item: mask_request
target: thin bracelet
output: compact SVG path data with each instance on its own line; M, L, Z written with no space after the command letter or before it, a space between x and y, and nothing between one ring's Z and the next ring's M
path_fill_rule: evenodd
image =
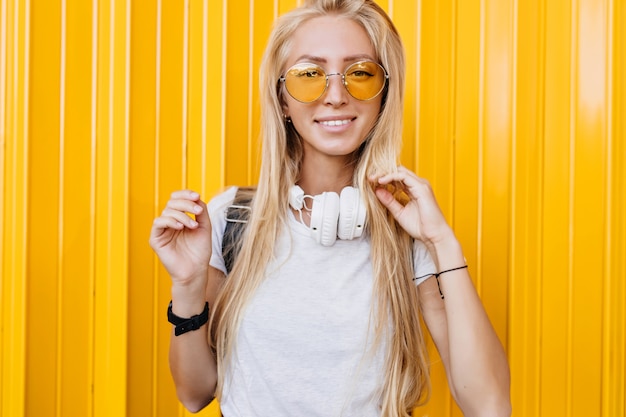
M441 299L445 299L441 289L440 285L439 276L445 273L450 272L457 270L468 268L468 265L458 267L442 271L438 273L434 274L441 297Z

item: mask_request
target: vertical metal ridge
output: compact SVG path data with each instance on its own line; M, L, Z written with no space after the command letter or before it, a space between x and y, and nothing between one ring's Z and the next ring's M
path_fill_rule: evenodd
M606 15L606 35L607 42L605 99L606 113L605 128L606 132L605 165L605 191L606 201L605 208L604 249L603 271L602 312L601 379L601 406L603 415L610 415L611 381L611 365L612 339L611 335L613 322L611 313L613 306L612 294L613 282L611 271L612 258L613 204L613 160L612 156L614 147L613 140L613 42L612 36L613 30L613 2L608 0L608 9Z
M131 50L132 32L131 30L132 16L131 0L125 0L125 45L124 58L125 56L124 71L124 162L124 208L125 252L125 263L128 264L128 242L129 232L128 228L129 208L129 190L130 140L130 100L131 60Z
M160 156L160 124L161 114L160 110L161 94L161 71L162 27L162 0L157 0L157 5L155 51L156 60L155 79L155 125L155 167L154 171L155 183L154 194L155 192L154 211L154 216L158 215L160 205L159 200L159 174L160 166L159 162Z
M484 142L485 131L484 127L485 119L485 99L486 43L486 0L480 0L480 24L479 43L480 47L479 56L478 116L478 147L477 154L478 158L477 163L477 219L476 252L477 261L476 270L476 288L479 294L482 294L482 261L483 220L484 210L483 204L484 192Z
M108 156L106 175L106 217L108 226L113 224L113 203L114 191L113 187L114 179L113 173L114 163L115 119L115 64L116 60L115 53L115 26L116 22L115 9L115 4L116 0L109 0L109 14L108 35L109 39L108 60L108 71L107 88L108 98L107 103L108 107L106 124L107 124L107 135L106 139ZM106 237L106 259L110 260L112 257L113 228L107 226ZM108 295L110 288L110 282L107 278L106 310L111 307ZM109 265L106 270L110 273ZM106 354L110 354L109 350Z
M155 125L154 182L153 219L159 215L161 202L160 187L161 179L160 175L161 137L161 82L162 74L161 70L162 54L162 34L163 0L157 0L156 15L155 52ZM159 320L155 319L159 316L158 304L159 306L159 286L154 284L152 292L153 319L152 324L154 339L158 341L159 331ZM152 374L156 376L158 372L159 365L158 361L159 343L153 343L152 348ZM158 381L156 377L152 379L152 410L158 410ZM153 259L154 283L159 281L159 258L154 254Z
M246 161L246 172L247 170L246 180L248 184L252 184L252 148L252 128L254 109L253 110L254 86L254 71L248 71L248 99L246 104L247 110L247 117L246 142L247 146ZM255 29L254 20L254 9L255 5L254 0L249 0L248 19L248 65L251 69L254 64L254 33Z
M6 162L7 156L6 150L7 146L7 133L6 122L8 110L6 105L10 100L7 94L7 56L8 50L7 46L8 28L8 9L7 0L1 0L0 3L0 184L2 184L2 188L0 192L0 274L4 274L7 261L7 255L4 250L5 230L5 205L7 205L6 187L5 187L7 164ZM6 345L5 340L5 333L1 331L0 336L0 414L2 414L3 404L5 401L4 395L5 379L5 374L4 370L6 369L5 358ZM7 303L5 299L4 279L0 278L0 301L3 307L0 307L0 314L5 315L4 307ZM0 326L4 327L4 322L0 318Z
M7 255L4 249L5 231L6 233L5 222L5 206L8 205L5 185L7 165L7 133L6 122L8 114L8 109L6 105L10 100L7 93L7 84L8 50L7 46L8 30L8 9L7 0L0 0L0 184L2 184L2 189L0 192L0 273L4 274L7 261ZM0 335L0 414L2 413L3 405L5 401L4 394L5 379L4 374L7 365L5 363L5 334L3 331ZM4 279L0 279L0 301L4 307L8 303L5 301ZM0 312L4 317L5 312L3 307L0 307ZM0 326L4 327L4 322L0 319Z
M415 147L413 155L413 163L416 168L419 168L419 150L421 138L421 129L419 128L421 123L421 85L420 81L421 77L421 71L422 35L422 22L423 0L417 0L416 11L416 25L417 29L415 32L416 39L415 40L415 85L416 91L414 92L415 96L414 122L415 126Z
M450 83L448 112L450 116L448 120L448 126L451 137L451 144L449 153L450 163L448 164L450 172L450 179L448 187L448 193L450 200L449 208L451 225L454 229L454 209L456 206L456 195L455 191L456 187L457 159L457 139L456 122L457 116L456 112L457 106L457 68L458 16L458 7L457 0L451 0L451 16L452 22L451 27L452 33L451 37L450 56L450 73L448 82Z
M623 259L623 255L626 251L626 219L618 214L626 211L626 83L622 75L626 72L626 28L624 24L617 24L617 30L614 34L616 41L615 50L611 52L616 55L614 64L615 78L618 90L618 96L615 100L615 110L617 114L615 120L615 133L617 138L622 138L615 143L620 158L615 167L616 171L615 176L619 188L615 196L617 201L616 208L618 227L615 237L616 241L615 266L618 276L626 277L626 263ZM616 326L616 341L622 372L616 375L616 387L615 410L619 413L626 414L626 334L623 330L626 325L626 306L620 302L617 314L619 327ZM617 0L614 4L617 13L614 22L626 22L626 3ZM621 279L617 300L626 300L626 283Z
M517 0L512 0L512 68L511 91L511 144L510 148L511 160L510 176L509 180L510 186L510 218L509 222L510 234L510 243L508 253L509 260L507 268L508 272L507 299L507 310L506 347L512 347L510 330L511 326L512 318L511 310L515 303L516 298L514 293L515 289L513 284L516 280L517 276L515 269L515 255L517 252L517 229L515 225L517 221L517 202L518 180L517 171L518 167L517 158L518 149L517 120L517 104L518 96L517 92L518 78L518 58L519 52L518 45L519 17L518 12L519 4ZM522 340L527 340L528 326L528 322L524 321ZM526 194L528 191L528 182L526 185ZM526 366L523 371L526 373ZM508 352L510 359L510 349Z
M512 69L511 126L511 170L510 180L510 243L507 254L509 258L507 271L508 275L507 298L507 308L509 312L506 322L506 348L509 359L516 354L516 347L513 340L513 333L508 330L515 324L515 315L511 311L515 312L517 305L517 300L520 296L525 298L527 289L518 290L516 286L518 274L516 268L518 260L516 255L518 251L518 229L516 225L518 221L518 213L517 206L518 198L517 193L522 187L518 186L518 172L517 155L518 151L517 113L518 90L517 86L518 74L517 68L519 51L518 47L519 37L519 4L517 0L513 0L512 11L513 15L512 22L512 47L514 51L512 55ZM521 351L528 338L528 320L521 320L522 325L520 330L522 343L520 349ZM527 356L522 355L522 381L527 379ZM527 244L520 244L524 259L526 258ZM524 194L528 193L528 182L523 188ZM526 398L526 392L522 389L522 398ZM521 233L527 238L529 233ZM527 232L527 221L524 225ZM522 291L521 295L516 292Z
M203 0L202 5L202 42L201 95L201 152L202 156L201 165L201 193L204 197L208 195L207 182L207 160L206 156L207 152L207 110L208 94L207 90L208 76L208 13L209 11L208 0Z
M120 275L123 282L122 289L123 323L122 344L124 362L122 370L124 388L123 395L123 402L124 412L128 407L128 335L127 330L129 326L128 289L128 278L129 249L130 245L129 240L129 212L130 170L129 172L130 160L130 105L131 35L131 0L125 0L124 19L124 88L123 153L123 203L122 207L123 233L122 243L123 247L121 261L124 273Z
M59 156L58 179L59 183L58 200L58 206L57 267L57 307L56 311L57 329L56 350L55 400L56 413L57 417L62 417L62 373L63 363L62 359L63 345L63 274L64 218L65 178L64 180L65 163L65 126L66 88L67 54L67 5L66 0L61 0L60 45L59 44L60 56L59 87Z
M539 203L537 206L537 219L539 220L536 243L537 247L536 252L538 260L538 270L541 270L544 263L544 234L545 230L544 223L545 216L542 215L545 208L545 170L546 162L545 151L546 129L545 117L546 99L546 71L547 65L546 61L547 47L547 11L546 0L540 0L541 7L539 12L540 16L540 35L539 46L541 49L539 55L540 65L539 63L538 86L540 97L539 102L540 106L537 110L538 126L538 134L540 134L540 145L538 146L539 158L538 166L540 170L538 187L540 187L537 196ZM537 362L534 370L536 374L536 380L533 386L537 400L532 408L536 416L540 415L542 399L542 385L541 370L543 367L543 356L541 352L543 325L544 321L543 312L543 292L538 285L535 290L538 301L536 304L536 309L537 325L535 331L535 343L534 347L537 353Z
M189 160L188 156L189 148L189 77L189 70L190 44L189 39L190 35L189 12L189 0L184 0L183 5L183 31L182 64L182 98L181 125L182 129L181 134L182 150L181 154L182 158L181 164L182 170L181 176L183 189L188 187L188 168Z
M4 168L5 148L6 138L6 121L8 110L6 105L9 100L7 93L7 71L8 61L7 56L8 50L7 46L8 30L8 9L7 0L0 0L0 155L1 167ZM3 249L4 224L0 221L0 254L4 254ZM4 193L0 193L0 217L4 212L4 202L6 198ZM0 170L0 183L4 184L4 169ZM0 394L2 391L2 379L0 376ZM2 289L0 284L0 298L2 295ZM2 359L0 357L0 364Z
M26 0L24 4L24 18L23 35L24 39L23 78L23 106L22 110L23 118L23 135L22 176L25 187L21 190L22 196L21 207L29 207L29 197L26 186L29 182L29 152L30 148L29 137L29 116L30 76L30 56L31 44L30 40L31 28L31 7L30 0ZM19 364L21 371L19 388L21 391L18 398L22 401L18 408L24 411L25 401L25 379L26 369L25 352L27 344L25 330L27 306L26 286L25 281L28 262L27 251L28 223L24 222L21 232L21 264L19 268L23 273L20 288L12 287L13 293L12 300L16 300L19 295L19 310L17 314L18 319L13 318L12 322L17 324L19 319L23 324L19 341L12 346L19 346L18 354L13 353L12 357L19 356ZM19 84L18 72L19 64L19 34L15 33L16 50L15 71L16 84ZM15 25L16 31L19 31L19 7L15 7L16 14ZM18 208L14 205L14 213L18 213ZM14 219L19 218L14 215Z
M568 257L567 262L568 268L567 273L568 291L567 295L566 352L566 415L571 415L573 407L573 347L574 311L574 246L575 186L576 144L576 113L578 97L577 83L578 65L578 4L577 0L571 0L570 19L570 91L569 114L569 149L568 194Z
M23 128L24 133L23 138L24 147L23 152L23 177L24 183L22 207L29 207L29 195L27 191L27 185L29 182L29 157L30 145L29 138L30 132L29 128L30 88L30 55L31 45L30 41L31 27L31 5L30 0L26 0L24 6L24 75L23 79L24 87ZM28 223L24 223L22 231L22 251L23 255L21 268L24 273L25 278L28 264L27 251ZM20 303L22 308L18 316L25 319L27 310L27 302L25 281L24 279L20 293L21 298ZM21 352L22 358L21 365L23 368L23 384L25 384L25 354ZM27 345L25 338L25 329L22 333L22 339L20 344L25 351ZM25 388L23 385L22 390L23 401L25 399Z
M220 160L222 161L220 169L220 185L222 188L225 184L226 178L226 166L224 162L226 158L226 78L228 77L226 65L227 57L227 41L228 19L228 0L222 0L222 32L221 59L221 71L223 79L221 86L221 107L220 152Z
M90 292L89 309L91 317L89 329L89 367L88 376L91 385L88 390L89 417L93 417L95 413L95 392L96 364L96 328L95 324L96 318L96 272L97 244L96 240L97 220L97 146L98 97L99 51L98 43L99 39L99 0L92 0L92 45L91 68L91 101L90 140L91 144L90 163L90 217L89 232L90 236L89 265L90 274L89 279Z
M450 107L451 117L450 115L452 139L451 175L450 192L450 209L452 213L452 222L451 226L455 228L456 218L455 214L456 208L457 166L457 115L457 101L458 97L457 92L458 62L457 58L458 48L458 38L459 32L458 23L458 4L459 0L452 1L452 14L453 22L452 27L454 32L452 36L451 61L451 75L452 79ZM447 417L452 416L455 402L451 394L452 393L446 392L447 397L445 415ZM416 85L419 91L421 84L421 67L420 54L418 54L418 61L416 65L417 74L418 74ZM421 16L421 8L422 0L419 0L420 4L418 11L419 16L417 24L418 29L422 27ZM421 101L417 94L416 107L416 114L421 115L419 104ZM419 117L416 121L416 132L419 132ZM421 45L421 30L417 30L420 41L417 45ZM476 265L478 271L479 265ZM479 275L477 271L477 279Z
M613 96L611 113L616 115L611 124L612 128L611 134L617 141L613 144L619 159L613 167L615 181L614 210L616 217L617 230L612 230L612 239L614 243L614 254L622 254L626 252L626 222L622 216L620 221L619 212L623 213L626 209L626 170L623 166L626 162L626 130L624 129L626 116L626 84L622 75L626 69L625 63L626 32L622 23L617 30L612 24L612 30L615 35L614 44L612 39L612 45L611 55L616 54L612 63L612 77L615 77L615 82L611 87L611 91L617 91L617 97ZM616 316L614 325L616 354L620 359L622 369L626 369L626 335L622 330L626 325L626 306L622 303L616 303L614 312ZM614 409L617 413L626 414L626 371L615 376L615 388ZM614 13L621 17L622 22L626 21L626 7L624 3L611 1L611 19L617 22L621 20L618 18L613 19ZM612 259L615 264L613 270L617 272L617 276L626 277L626 262L622 261L620 256L616 256ZM617 300L626 300L626 284L622 281L616 281L618 292ZM622 187L620 192L620 183Z

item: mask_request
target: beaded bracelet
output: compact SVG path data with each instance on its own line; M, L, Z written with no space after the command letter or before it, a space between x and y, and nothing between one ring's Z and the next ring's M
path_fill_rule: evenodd
M441 289L439 280L439 276L445 273L450 272L457 270L468 268L468 265L463 265L465 266L462 266L446 270L442 271L438 273L434 274L441 297L441 299L444 299L444 296Z

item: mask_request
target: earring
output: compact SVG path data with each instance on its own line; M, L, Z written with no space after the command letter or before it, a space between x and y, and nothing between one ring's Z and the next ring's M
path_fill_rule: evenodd
M292 122L291 118L285 114L283 114L283 120L284 118L285 122L290 123Z

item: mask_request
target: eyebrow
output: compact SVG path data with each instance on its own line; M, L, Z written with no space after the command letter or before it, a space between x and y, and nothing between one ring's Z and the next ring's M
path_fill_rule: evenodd
M305 60L322 63L327 63L327 59L322 57L317 56L313 55L305 54L297 58L296 62L301 62L299 61ZM368 54L357 54L348 56L343 59L344 62L350 62L365 59L375 61L373 57Z

